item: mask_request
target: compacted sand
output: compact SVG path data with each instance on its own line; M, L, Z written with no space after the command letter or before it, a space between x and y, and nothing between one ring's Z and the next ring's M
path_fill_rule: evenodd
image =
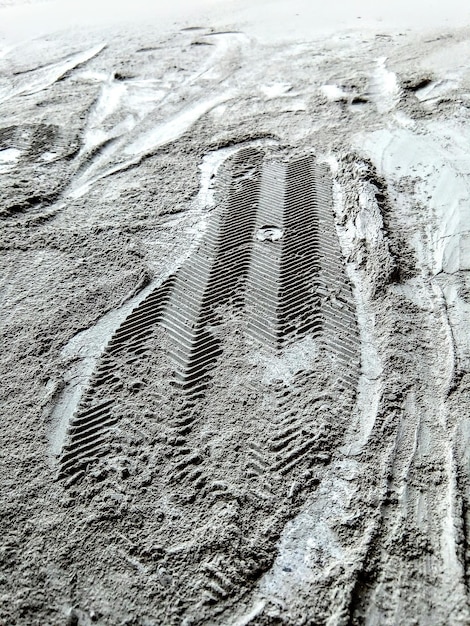
M464 10L447 21L433 18L419 30L404 23L370 21L359 30L349 14L332 29L328 15L304 12L305 3L267 2L255 20L252 6L241 2L211 16L213 2L189 9L179 20L169 11L127 23L100 15L94 26L41 11L39 6L3 2L0 14L7 26L0 41L0 373L1 379L0 624L13 625L350 625L469 625L470 541L470 35Z

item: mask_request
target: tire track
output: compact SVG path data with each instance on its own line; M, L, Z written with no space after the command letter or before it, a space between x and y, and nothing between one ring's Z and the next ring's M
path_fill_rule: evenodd
M253 235L258 189L256 160L261 161L256 151L245 151L235 159L233 177L234 183L230 188L227 207L222 207L214 216L208 226L200 247L187 263L176 275L175 284L162 319L162 324L169 332L175 344L170 354L175 366L175 384L185 391L204 386L204 380L217 361L217 357L221 355L220 340L208 328L213 325L220 325L223 320L218 318L217 309L233 300L237 291L243 284L248 267L249 247ZM243 161L255 158L253 165L247 167Z
M332 182L328 171L309 157L285 163L268 161L258 149L244 149L228 162L218 182L218 202L199 246L178 271L134 309L112 337L71 424L61 460L61 475L77 480L91 463L110 452L117 441L121 416L131 413L139 431L145 430L143 419L135 411L152 397L159 397L149 415L156 415L155 425L149 424L150 437L157 442L152 469L155 493L170 494L171 500L191 513L190 525L176 531L170 516L160 529L162 542L170 545L167 568L185 566L179 583L186 592L189 612L203 608L218 614L272 565L282 527L299 511L306 497L316 489L321 472L341 440L342 428L354 401L359 349L353 296L341 255L332 209ZM263 368L250 362L254 342L268 366L293 359L294 369L290 379L264 378ZM151 375L147 396L128 398L131 372L137 371L145 383L146 371ZM141 367L126 369L130 362Z
M204 400L223 351L224 327L228 308L235 314L244 305L244 324L248 335L276 351L310 333L333 360L339 391L346 395L355 393L359 363L357 356L359 346L352 293L344 270L332 212L331 181L327 170L308 157L290 163L262 162L263 154L255 149L244 149L237 154L223 183L225 198L212 217L198 249L179 270L135 308L113 335L70 424L67 441L60 460L60 477L75 474L109 450L110 432L119 422L118 398L123 386L121 368L146 357L145 343L155 326L163 327L168 339L167 357L173 368L171 383L180 398L178 409L169 413L166 422L171 431L168 473L170 484L192 485L199 489L206 481L205 460L191 434L204 413ZM327 413L331 404L323 402L306 407L302 401L304 391L315 371L299 373L293 387L287 392L282 385L274 394L275 417L265 428L263 437L250 442L244 464L247 478L263 480L270 489L266 476L274 473L286 477L299 467L326 460L318 452L322 433L313 428L314 423L324 424L333 418Z
M304 372L294 381L295 389L285 397L279 391L277 401L278 413L276 421L273 426L269 448L273 457L271 471L280 473L284 478L306 463L308 469L313 465L318 463L322 464L329 461L329 456L321 451L328 447L324 444L328 441L328 423L331 417L329 412L333 404L334 398L330 393L326 392L313 398L308 397L303 403L301 399L312 378L312 372Z
M107 453L110 430L118 423L119 410L115 400L122 386L120 370L123 363L128 365L143 358L146 353L145 342L157 324L165 329L170 340L168 356L174 367L172 383L183 395L183 403L177 416L171 420L171 425L180 436L176 446L174 477L179 482L200 480L201 473L197 466L202 462L198 452L185 448L185 437L199 413L195 408L203 396L210 380L210 374L222 352L220 337L211 329L221 325L223 318L216 313L218 308L230 302L236 306L236 295L243 283L249 265L249 245L253 235L258 193L258 171L262 156L258 150L248 148L240 152L234 159L232 177L225 181L227 199L213 217L199 248L181 268L134 309L113 335L69 425L67 442L60 458L59 478L80 472L89 464ZM189 471L188 466L195 466L194 471Z
M354 296L347 276L334 222L332 188L332 182L327 166L322 164L316 166L314 172L316 213L321 236L318 240L318 254L320 269L317 281L317 293L321 294L320 314L322 331L321 341L325 349L332 355L339 366L337 379L340 386L355 395L360 371L360 340L356 317Z
M202 575L199 582L203 604L209 604L213 605L228 598L240 585L244 578L235 570L233 565L226 563L222 555L218 555L204 563L202 567Z
M278 350L308 334L312 336L329 356L336 373L338 392L354 397L358 381L360 345L353 294L346 273L334 222L332 195L332 181L326 166L317 164L313 158L308 157L289 163L265 163L263 168L257 224L257 233L268 233L267 237L254 241L246 297L249 336L270 348ZM299 391L279 389L275 403L277 412L270 429L271 441L263 446L257 441L256 446L257 454L250 450L250 456L261 458L269 452L275 456L270 469L285 476L308 458L314 461L318 434L306 435L312 422L322 423L331 419L328 415L328 405L324 402L308 417L309 410L300 411L302 391L312 373L306 372L297 377L295 386L299 385ZM281 234L276 240L268 235L276 231ZM253 461L260 475L260 464Z
M276 363L296 343L307 337L313 338L317 348L319 361L327 370L323 383L318 381L322 373L307 363L297 362L298 371L288 383L281 379L267 385L252 379L252 387L264 410L256 412L256 420L240 454L244 473L238 487L248 500L246 505L252 525L248 534L245 527L232 545L227 545L217 564L203 570L200 600L212 606L219 615L229 603L233 603L244 584L231 572L244 572L252 554L254 579L270 567L278 538L276 531L279 511L285 510L283 525L300 510L305 499L314 491L342 436L342 424L346 424L354 401L358 372L360 349L353 295L347 276L335 227L332 203L332 180L326 168L308 157L288 163L264 162L261 177L259 202L246 286L244 328L248 337L264 347ZM269 538L258 536L256 518L260 526L273 529ZM236 475L237 470L226 465L225 474ZM230 495L220 496L226 502Z
M246 305L248 316L248 334L255 339L259 340L273 347L277 346L281 340L281 331L278 327L276 310L280 278L280 269L281 241L284 232L283 213L285 177L285 169L282 164L274 163L268 163L263 166L260 189L260 197L256 224L257 238L253 243L246 295ZM281 240L270 241L270 232L276 228ZM266 239L259 239L265 235Z
M318 333L318 300L313 289L319 261L317 252L319 237L319 227L315 210L314 162L310 157L296 161L288 165L286 184L285 219L286 229L284 254L281 263L281 286L279 307L285 335L292 334L294 339L298 339L311 331L314 336Z
M314 182L311 158L304 158L289 164L267 163L263 169L257 225L257 238L253 246L247 292L247 308L249 312L248 333L252 338L273 347L280 348L291 340L297 340L310 331L319 331L318 300L313 291L315 276L319 270L318 247L318 226L315 213Z
M244 149L233 160L231 176L223 182L227 199L213 216L198 250L176 275L175 284L164 313L161 324L168 332L172 340L169 355L174 367L173 385L182 393L183 402L179 412L171 424L177 436L171 457L169 473L173 483L185 484L199 490L208 479L202 469L203 458L197 449L188 447L187 438L194 426L201 419L201 404L210 385L212 373L222 353L223 307L228 305L236 308L240 290L244 283L249 264L250 245L253 235L259 189L259 171L263 154L254 149Z
M82 471L85 467L108 452L108 437L110 429L118 423L116 395L121 383L119 359L126 353L126 363L141 359L145 353L144 343L153 327L159 322L174 279L170 277L163 285L156 288L133 310L113 335L106 348L103 356L90 380L89 385L82 397L80 403L69 424L67 441L63 448L59 463L59 479Z

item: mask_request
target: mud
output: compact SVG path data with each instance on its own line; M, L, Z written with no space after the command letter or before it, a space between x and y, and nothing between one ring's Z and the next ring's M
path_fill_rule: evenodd
M0 164L2 452L0 622L9 625L252 625L469 624L469 466L470 352L469 73L466 61L470 32L465 28L435 32L356 30L281 42L257 38L242 23L215 27L189 23L157 33L143 26L60 32L0 48Z

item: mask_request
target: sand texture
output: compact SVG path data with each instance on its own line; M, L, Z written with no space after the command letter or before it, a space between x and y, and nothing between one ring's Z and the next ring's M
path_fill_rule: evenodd
M9 626L254 626L465 625L470 623L470 133L470 31L464 27L418 30L365 28L280 38L258 36L242 12L236 25L192 21L155 30L150 25L77 28L0 44L0 378L1 382L0 623Z

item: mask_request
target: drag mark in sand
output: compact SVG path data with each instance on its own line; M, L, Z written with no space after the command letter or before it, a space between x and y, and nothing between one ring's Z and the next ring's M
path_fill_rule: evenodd
M371 76L369 83L369 94L375 102L378 113L387 113L393 110L396 106L399 100L400 95L397 78L395 74L387 69L386 64L386 57L382 57L377 60L376 67Z
M0 101L5 101L17 96L22 96L31 95L41 91L49 87L61 79L70 71L84 64L99 54L106 46L106 44L100 44L84 51L71 55L64 60L44 66L25 75L16 80L11 88L5 90L4 95L0 94Z
M205 37L216 43L214 51L203 66L189 77L181 86L185 89L182 101L190 102L157 124L148 125L148 114L172 98L172 86L153 80L123 82L110 78L103 84L101 92L89 114L88 127L85 133L82 154L85 158L66 193L70 198L78 198L87 193L96 182L115 174L136 166L147 156L161 147L177 140L195 124L197 120L216 107L234 97L237 93L225 90L214 93L213 86L221 83L235 71L236 62L249 38L240 33L213 33ZM106 132L102 127L104 120L117 110L127 113L127 118ZM200 81L211 88L206 98L194 99L192 90Z
M147 156L163 146L175 141L194 125L199 118L221 103L231 98L233 94L227 92L192 104L185 108L168 120L157 125L151 130L142 132L135 140L123 148L122 154L129 157L122 162L107 168L94 175L97 165L94 161L88 168L75 178L66 194L72 198L78 198L87 193L96 182L103 179L136 166Z

